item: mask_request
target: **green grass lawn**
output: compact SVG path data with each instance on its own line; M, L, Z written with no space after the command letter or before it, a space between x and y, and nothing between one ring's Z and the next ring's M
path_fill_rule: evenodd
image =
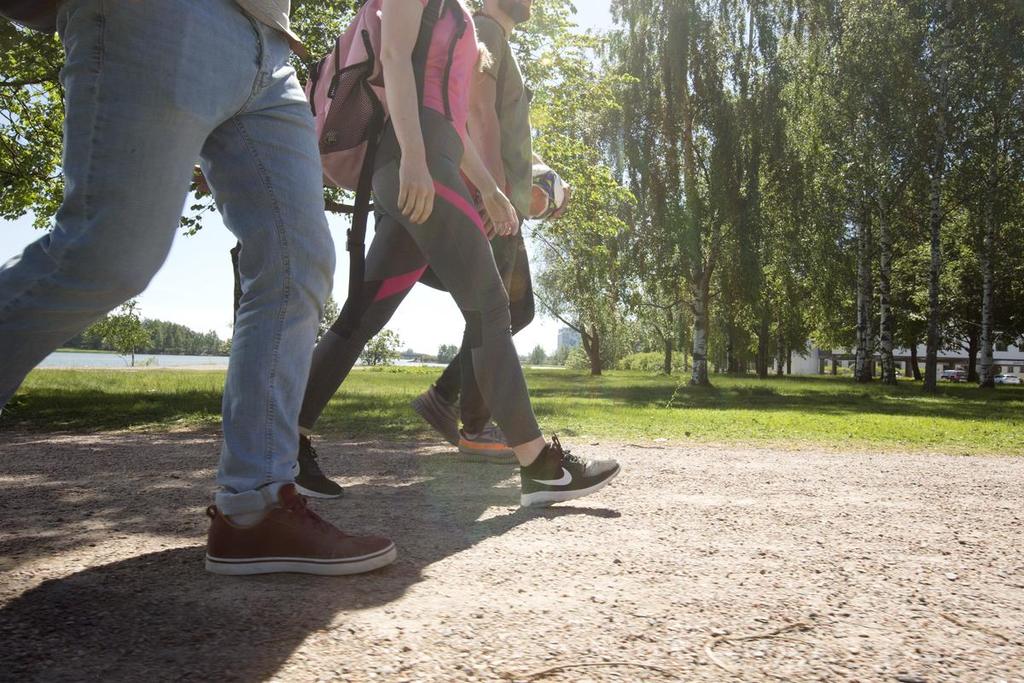
M714 388L680 386L681 378L620 371L597 377L578 372L554 369L526 371L536 412L544 431L571 437L601 438L640 443L663 437L674 441L815 444L833 447L933 450L956 454L1024 454L1024 387L1008 386L984 392L971 385L942 385L939 395L925 397L918 384L906 381L896 387L862 386L844 378L812 377L769 379L713 377ZM0 425L35 430L75 430L162 429L218 423L224 371L146 370L34 370L3 417ZM357 369L329 405L318 426L318 432L344 437L381 436L395 438L426 436L429 430L408 406L409 401L430 384L439 370L428 368Z

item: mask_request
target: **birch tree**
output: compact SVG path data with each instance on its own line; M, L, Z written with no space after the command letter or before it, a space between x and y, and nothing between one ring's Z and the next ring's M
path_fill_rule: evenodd
M930 252L927 341L924 391L931 393L937 392L937 358L941 340L941 325L940 280L942 267L941 232L943 217L943 183L947 167L947 148L949 133L950 94L949 89L949 63L952 57L953 0L929 0L926 4L926 20L929 28L928 37L922 44L921 69L926 79L930 95L928 122L931 129L925 140L930 148L925 168L929 178L929 236Z
M566 0L547 0L534 4L534 19L514 35L515 47L534 95L531 105L531 119L536 132L533 149L574 188L568 211L559 220L538 222L532 226L532 238L539 249L535 267L538 299L548 314L580 333L592 374L599 375L620 351L616 335L622 335L629 263L627 246L631 231L624 218L631 215L633 198L612 168L618 141L612 133L624 79L602 67L598 59L603 43L599 37L580 30L571 23L571 3Z
M999 291L996 278L996 262L1010 260L1002 247L1007 226L1015 218L1014 213L1019 204L1014 195L1020 193L1024 152L1024 14L1018 3L994 0L976 7L967 30L972 38L972 59L968 62L957 62L958 81L965 84L964 145L959 151L964 161L956 183L956 194L969 213L981 282L979 321L979 368L977 379L981 387L994 387L994 346L997 333L997 299L1008 296L1009 291ZM1004 316L1003 327L1013 327Z
M728 88L725 65L726 53L716 17L723 6L706 0L615 0L612 7L625 26L621 58L627 65L646 58L648 78L639 81L627 92L627 98L650 103L649 110L658 112L659 125L649 131L651 146L635 146L629 162L634 177L642 179L637 187L658 210L666 226L665 237L677 251L681 286L692 320L692 385L709 385L708 347L713 276L718 263L724 236L732 227L737 200L733 165L738 157L736 104ZM637 132L625 130L627 137Z

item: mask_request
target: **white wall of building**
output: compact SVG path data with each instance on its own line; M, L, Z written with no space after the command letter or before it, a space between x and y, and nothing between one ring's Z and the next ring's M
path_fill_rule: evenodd
M796 375L808 375L819 374L823 370L827 375L831 368L831 351L812 348L805 356L794 353L792 361L792 372ZM1024 376L1024 347L1010 346L1004 351L994 351L994 363L997 367L997 372ZM940 371L948 369L968 370L969 356L964 350L940 350L938 357L938 367ZM902 371L909 365L910 349L894 349L894 355L897 360L897 367ZM918 362L923 371L927 351L926 346L922 345L917 348ZM839 349L835 353L842 357L853 356L853 350ZM848 357L838 362L842 366L849 366L852 362ZM876 362L880 362L880 357L876 354Z

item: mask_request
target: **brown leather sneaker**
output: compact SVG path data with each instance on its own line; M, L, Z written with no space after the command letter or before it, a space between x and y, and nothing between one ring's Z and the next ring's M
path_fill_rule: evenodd
M368 572L393 563L397 555L393 541L380 537L348 535L324 520L307 507L305 499L296 492L294 485L288 484L279 489L279 503L267 511L263 519L254 525L243 527L233 524L213 505L206 510L211 520L205 566L209 572L230 575L246 575L283 572L291 572L324 575L344 575Z

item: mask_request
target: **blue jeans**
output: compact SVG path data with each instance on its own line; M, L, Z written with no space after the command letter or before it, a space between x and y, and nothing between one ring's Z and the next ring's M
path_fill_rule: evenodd
M54 349L124 301L142 292L165 260L177 229L196 160L200 160L225 224L242 244L240 263L243 291L235 326L223 404L223 443L218 483L229 491L246 492L272 482L291 482L298 441L297 420L322 307L331 287L335 253L323 210L321 167L310 109L288 60L290 50L283 35L246 17L232 0L160 0L69 0L62 5L57 24L67 53L61 79L66 95L63 165L66 192L52 230L0 269L0 407L8 402L29 371Z

